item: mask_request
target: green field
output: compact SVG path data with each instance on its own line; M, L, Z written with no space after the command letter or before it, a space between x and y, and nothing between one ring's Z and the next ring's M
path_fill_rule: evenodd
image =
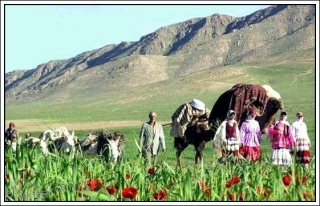
M308 177L307 191L314 191L315 184L314 162L315 148L315 93L315 68L314 63L305 63L293 62L273 65L244 65L240 67L225 67L218 70L206 71L179 79L171 79L145 87L139 87L124 91L120 89L102 96L96 96L84 99L79 99L71 96L69 101L37 101L25 103L6 102L5 109L5 122L14 121L39 119L48 124L53 123L58 123L62 125L69 123L79 123L90 124L101 121L147 121L148 111L156 110L159 122L170 122L171 115L179 105L194 98L204 101L210 110L220 94L227 90L237 83L268 84L280 93L285 109L288 113L288 121L293 122L296 112L300 111L304 112L304 117L312 144L311 151L313 158L311 169L305 173ZM84 160L81 156L72 161L67 158L50 158L47 163L42 157L30 157L24 153L19 161L11 160L15 162L8 170L13 177L18 178L17 170L23 166L25 162L38 166L31 170L39 175L32 179L29 184L38 184L42 186L48 185L63 184L63 179L78 182L85 181L84 175L89 166L107 182L112 181L103 174L114 175L119 178L128 170L137 175L131 183L118 179L123 187L132 184L140 186L142 191L136 200L147 200L152 199L152 194L148 193L145 185L141 183L145 174L144 168L137 161L138 149L135 143L138 138L140 126L120 127L110 127L106 126L102 128L111 132L118 131L126 136L124 162L113 171L109 169L111 166L102 162L98 159L93 158ZM263 135L262 155L263 163L254 165L248 164L233 167L227 174L221 176L220 172L226 172L224 167L217 166L217 158L212 149L212 142L208 143L204 153L203 165L194 166L194 150L190 145L182 154L182 167L184 176L179 179L180 183L166 199L171 200L208 200L197 190L196 194L189 194L188 190L196 190L196 184L182 186L194 175L213 184L215 175L220 175L217 181L225 182L229 175L235 172L242 175L242 178L249 179L244 170L248 170L250 178L256 178L260 186L269 181L271 177L280 178L283 173L276 173L268 159L270 152L270 145L265 135ZM172 176L176 177L176 162L175 151L173 147L173 138L169 136L170 126L164 127L167 148L166 152L159 154L159 171L163 172L164 179L155 181L159 187ZM268 200L306 200L297 191L301 189L299 184L289 188L289 194L285 195L274 188L279 187L278 183L271 183L267 186L274 191ZM237 192L243 190L248 192L247 200L264 200L253 193L247 183L236 187ZM52 195L50 200L74 200L75 187L60 196ZM94 194L88 193L92 200L119 200L119 192L117 198L106 196L105 190L100 199ZM260 169L264 169L271 175L266 180L254 175ZM209 200L219 201L228 201L227 197L211 193ZM79 129L74 132L77 137L83 138L88 131L96 129L88 127L90 129ZM80 161L76 176L74 176L76 170L74 161ZM218 186L213 192L222 192L222 187ZM45 174L39 173L40 168L46 167ZM40 135L41 130L33 132L33 136ZM22 138L27 131L20 131ZM7 186L11 188L14 182L10 182ZM211 179L204 175L207 171ZM38 162L37 158L46 162Z

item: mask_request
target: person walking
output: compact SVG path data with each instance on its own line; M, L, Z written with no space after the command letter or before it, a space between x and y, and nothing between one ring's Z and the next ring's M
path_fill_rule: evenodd
M261 143L262 141L260 127L258 121L255 120L256 115L256 111L253 109L251 109L246 119L242 124L240 130L240 138L242 145L239 152L245 158L250 161L255 162L261 159Z
M149 113L149 121L143 123L141 128L139 138L140 136L140 144L142 155L145 160L145 163L150 165L155 166L157 162L157 156L161 146L163 153L166 149L165 138L162 126L160 123L156 122L156 116L157 118L156 112L152 111L150 112Z
M307 126L303 120L304 116L302 112L298 112L296 115L295 121L293 122L291 126L293 138L295 139L295 143L296 147L295 146L296 154L296 162L302 164L303 164L307 169L310 162L310 150L311 144L310 139L308 135L307 128Z
M268 128L268 137L271 142L271 146L272 150L271 155L271 160L274 165L283 166L290 166L292 163L292 158L290 152L294 147L294 139L291 131L291 127L287 120L287 112L283 110L280 114L280 118L279 120L275 122L275 124Z
M233 154L234 157L236 162L239 160L239 149L241 144L240 137L240 132L238 126L238 124L235 119L235 114L234 110L229 110L227 113L226 118L220 125L218 128L214 137L213 144L213 148L217 153L219 157L219 161L223 163L225 163L227 158L231 155Z

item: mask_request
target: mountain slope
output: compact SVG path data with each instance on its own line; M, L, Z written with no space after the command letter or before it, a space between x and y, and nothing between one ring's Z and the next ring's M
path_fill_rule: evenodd
M33 69L25 71L15 71L5 74L5 92L6 102L17 102L40 101L52 99L59 99L64 100L82 98L117 90L119 91L145 85L145 86L169 79L176 79L202 71L221 68L228 65L247 64L253 64L288 61L296 61L314 58L315 42L315 6L309 5L279 5L266 8L244 17L236 18L231 16L214 14L208 17L192 19L179 23L162 27L154 32L144 36L137 42L123 42L117 45L107 45L101 48L85 52L69 59L61 60L55 60L39 65Z

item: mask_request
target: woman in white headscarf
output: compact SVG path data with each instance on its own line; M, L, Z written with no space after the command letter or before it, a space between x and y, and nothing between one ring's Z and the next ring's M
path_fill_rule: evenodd
M296 115L296 118L291 127L292 131L293 139L294 137L296 147L295 148L297 153L296 154L297 162L302 164L307 167L309 167L308 166L310 162L310 151L309 151L311 144L310 139L307 132L307 127L304 121L303 120L303 113L299 111Z
M223 121L217 130L213 141L213 148L217 153L220 159L225 158L232 154L236 157L240 156L239 155L240 139L240 133L237 122L236 123L235 117L235 113L233 110L229 110L227 114L227 118Z

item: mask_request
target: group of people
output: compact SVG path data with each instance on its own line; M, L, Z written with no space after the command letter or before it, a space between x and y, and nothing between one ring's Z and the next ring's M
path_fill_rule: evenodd
M237 158L240 157L246 158L247 160L255 162L261 159L261 145L262 141L259 123L255 120L256 114L255 110L251 109L245 120L240 127L235 119L236 115L233 110L229 110L226 115L226 119L220 124L214 136L213 144L213 148L218 154L220 160L224 160L231 155ZM308 167L310 160L310 149L311 143L307 131L307 127L303 120L303 112L297 112L295 121L290 125L287 119L287 112L281 111L279 120L267 128L266 133L271 145L271 160L274 165L288 166L292 164L292 152L296 153L296 161ZM186 139L185 134L186 129L197 123L201 119L209 120L210 111L203 102L197 99L194 99L179 106L172 116L172 119L170 135L174 137L174 146L177 151L181 150L186 143L191 140ZM162 125L156 121L157 114L153 111L148 114L149 120L141 125L139 137L142 155L147 163L155 166L157 162L157 156L160 150L166 151L165 137ZM14 142L17 137L18 133L12 121L5 133L5 142Z
M242 157L250 161L255 162L261 160L261 152L262 136L259 124L255 119L257 115L256 111L253 107L247 116L245 121L239 126L236 120L236 115L233 110L229 110L226 115L226 119L220 124L214 136L213 144L213 148L223 162L231 155L239 159ZM308 167L310 160L310 149L311 143L308 135L306 123L303 120L303 112L297 112L295 121L291 125L287 120L287 111L282 111L278 120L266 129L266 133L271 146L271 152L270 157L273 164L281 166L290 166L293 161L292 155L295 152L296 162ZM210 111L201 100L194 99L189 102L183 104L179 106L172 116L172 127L169 135L174 137L174 146L178 152L183 147L182 145L191 140L186 139L185 132L187 128L193 126L201 118L209 119ZM165 143L165 138L162 125L156 122L156 112L149 112L149 121L143 124L140 131L140 143L142 146L142 153L145 160L153 165L156 163L157 156L160 146L164 152L166 148Z
M246 119L239 128L237 123L235 120L235 113L233 110L229 110L226 116L226 120L223 121L216 132L214 139L213 147L217 152L221 160L224 160L232 154L237 158L243 157L250 161L256 162L261 159L261 146L262 140L260 127L258 121L255 120L256 114L255 110L251 109ZM303 120L303 113L299 111L296 115L296 118L292 125L287 121L287 113L283 110L280 114L280 118L274 124L269 126L266 130L266 133L271 145L271 160L274 165L283 166L289 166L293 163L292 154L296 152L296 162L308 167L310 160L310 149L311 143L307 131L307 127Z

